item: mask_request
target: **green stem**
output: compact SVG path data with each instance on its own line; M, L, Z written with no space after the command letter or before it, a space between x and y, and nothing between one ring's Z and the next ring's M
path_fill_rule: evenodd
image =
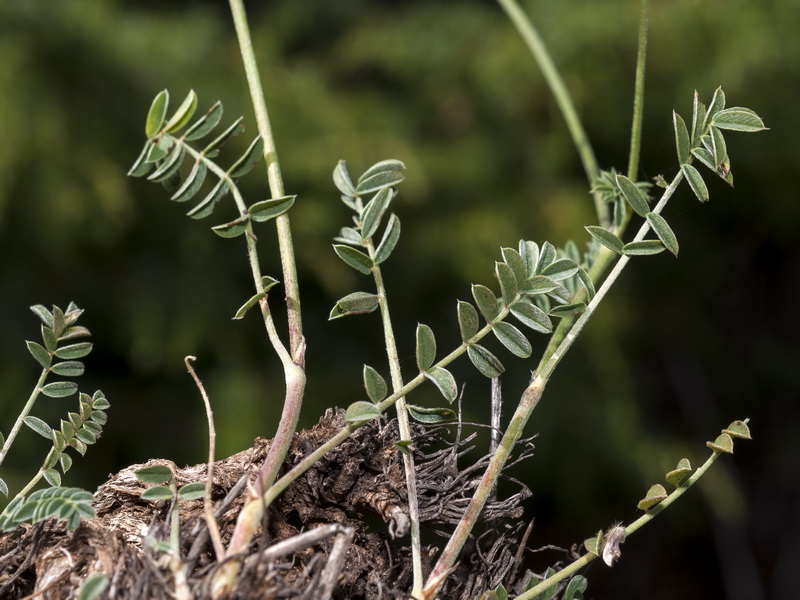
M2 464L14 441L24 423L24 420L28 415L32 409L41 391L41 389L46 379L50 369L44 368L28 400L17 418L0 451L0 464Z
M717 459L721 453L713 452L709 459L688 478L681 486L677 488L666 498L625 528L626 538L648 523L685 493L690 487L699 480ZM532 600L555 585L577 572L597 558L597 554L589 552L549 578L545 579L535 586L521 595L517 596L515 600Z
M644 98L648 21L649 0L642 0L639 28L633 112L628 172L629 178L636 182L640 153ZM548 361L552 354L564 338L575 321L576 316L570 316L561 320L549 342L540 362L539 368ZM589 274L592 281L597 282L603 276L616 254L602 246L592 262ZM621 237L626 228L632 213L628 209L624 222L614 229L614 233ZM584 288L580 288L578 292L571 302L582 302L586 296Z
M413 579L412 596L416 598L421 592L424 581L422 569L422 555L420 534L419 513L413 450L409 449L402 453L403 457L408 499L408 508L411 531L412 567ZM385 344L392 382L392 388L395 393L404 386L400 367L400 362L388 304L388 299L380 267L375 263L372 272L375 283L384 331ZM405 398L400 396L396 402L398 425L401 440L411 442L412 438ZM374 264L375 256L375 249L371 240L366 246L369 255Z
M600 173L594 153L571 97L547 49L534 25L515 0L497 0L500 4L528 47L539 66L564 118L583 166L589 185L593 186ZM608 227L610 222L607 205L598 193L592 193L599 222L602 227Z
M260 136L264 142L264 152L267 168L270 191L273 198L279 198L285 195L283 182L275 143L251 38L246 14L242 0L230 0L230 5L251 97ZM276 223L286 296L290 339L291 358L300 365L304 359L304 349L299 289L289 217L286 213L276 218Z
M499 449L492 458L466 511L430 574L423 592L423 599L433 600L440 586L453 566L477 521L514 445L518 440L533 411L538 404L542 392L554 369L572 345L580 332L603 298L620 274L629 260L629 256L625 255L621 257L617 264L598 290L592 300L556 349L542 366L535 371L530 384L523 394L509 426L502 438ZM682 179L682 172L679 171L652 212L660 214ZM646 220L633 241L642 241L651 227Z
M631 180L636 181L640 156L643 110L648 27L649 0L641 0L641 6L638 36L637 59L635 81L634 101L628 170L628 176Z

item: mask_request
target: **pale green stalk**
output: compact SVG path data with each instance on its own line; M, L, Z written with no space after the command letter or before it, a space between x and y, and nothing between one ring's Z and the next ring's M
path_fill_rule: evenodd
M698 481L719 457L720 453L715 451L702 466L695 471L692 475L661 502L646 512L638 519L625 528L626 538L648 523L685 493L692 485ZM592 552L588 552L566 567L522 594L517 596L515 600L532 600L561 581L571 576L596 559L598 555Z
M515 0L497 0L500 4L528 47L539 66L564 118L583 166L589 185L593 186L600 172L594 153L568 90L536 28ZM607 205L598 193L594 193L593 197L600 226L607 227L610 223Z
M403 454L404 466L408 499L408 507L411 530L412 567L413 579L412 596L417 598L421 592L424 581L422 567L419 513L413 450L409 448ZM380 267L374 263L375 257L375 248L371 241L367 245L368 254L373 261L372 272L374 277L384 332L386 350L389 363L393 391L397 392L404 386L400 366L400 362L388 305L388 299ZM413 442L405 398L401 397L396 400L399 433L402 441Z
M637 56L630 149L629 156L628 177L636 182L639 162L644 100L648 22L649 0L642 0L638 36ZM547 361L563 339L575 321L575 316L569 316L561 320L551 338L539 364L539 369ZM615 253L604 247L600 247L590 267L589 274L592 281L596 283L603 275L615 257ZM632 216L630 209L623 223L612 231L620 238ZM582 302L586 295L585 290L581 287L571 302Z
M44 368L29 398L14 424L11 431L6 439L0 452L0 465L3 462L21 428L24 423L24 419L28 416L36 401L50 369Z
M648 26L649 0L641 0L641 7L638 34L637 59L636 69L633 113L628 170L628 176L632 181L636 181L638 173L638 166L640 155L643 112Z
M305 365L305 341L302 330L299 290L289 218L286 213L276 218L277 228L287 307L289 334L289 352L281 351L282 346L275 331L266 297L259 302L269 336L283 363L286 386L282 415L267 456L260 469L254 488L250 491L246 505L240 512L227 552L228 558L242 552L250 543L262 518L266 505L260 497L274 482L284 461L297 427L306 384ZM254 52L245 10L242 0L230 0L230 6L260 135L263 141L270 191L273 198L284 197L284 188L275 144ZM218 572L213 585L213 596L218 597L232 588L240 568L240 560L229 560ZM247 222L246 233L249 255L257 290L263 292L251 223Z
M614 268L558 347L543 366L535 372L529 385L524 392L517 408L495 454L492 458L462 518L441 554L426 583L423 594L423 599L432 600L456 561L479 517L516 442L520 439L524 428L540 399L545 386L555 368L574 342L580 332L629 261L629 256L621 256ZM673 194L683 177L680 171L665 191L661 199L652 212L659 214ZM642 241L650 229L649 222L645 221L633 241Z

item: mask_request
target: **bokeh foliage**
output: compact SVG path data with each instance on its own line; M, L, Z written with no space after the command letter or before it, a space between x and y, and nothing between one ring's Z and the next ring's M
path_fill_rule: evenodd
M695 585L683 598L725 594L729 598L789 597L797 585L798 551L786 534L797 521L799 445L794 440L800 426L796 302L800 292L800 206L795 197L800 1L675 0L652 3L641 178L676 172L670 111L688 113L694 88L707 98L721 84L732 103L753 107L773 130L762 136L732 138L736 189L709 178L711 201L701 207L686 188L666 214L681 243L681 258L664 255L635 261L557 374L528 429L540 432L537 454L529 464L536 543L570 543L616 519L630 519L642 485L686 455L723 422L749 415L756 442L707 476L728 493L690 498L635 540L602 589L594 583L607 573L596 566L591 574L595 597L675 597L671 568L679 566ZM272 435L283 395L279 367L256 319L229 320L253 291L240 244L217 238L204 223L192 223L151 184L124 177L142 145L142 117L156 91L169 87L178 99L194 87L205 108L219 98L231 118L244 113L248 133L232 143L231 156L240 155L255 132L233 31L224 3L42 0L0 4L0 204L1 424L11 423L37 374L23 345L39 328L27 306L77 301L96 342L85 379L113 399L108 425L93 455L71 470L68 485L96 486L110 472L157 455L188 463L204 461L205 433L202 407L182 362L192 353L215 406L220 453L239 451L257 435ZM361 367L382 353L377 317L326 322L331 303L357 287L356 275L337 259L329 244L346 214L330 181L331 168L342 158L358 172L385 156L398 157L409 167L397 211L404 221L402 241L384 267L404 369L414 372L414 329L418 320L436 324L441 347L458 344L455 299L469 297L469 282L490 284L500 246L515 246L519 238L585 243L593 209L582 171L554 102L511 25L492 2L301 2L253 4L250 17L288 192L299 196L291 215L300 266L310 374L303 424L310 426L325 407L361 399ZM577 103L603 168L626 165L638 3L620 0L543 2L526 2ZM470 419L488 419L488 384L466 366L453 372L468 385L464 403ZM509 360L505 394L515 398L533 365ZM242 180L242 192L253 202L269 196L259 170ZM259 244L268 273L279 276L274 239L265 232ZM17 451L39 443L32 434L18 441ZM417 401L437 403L435 389Z

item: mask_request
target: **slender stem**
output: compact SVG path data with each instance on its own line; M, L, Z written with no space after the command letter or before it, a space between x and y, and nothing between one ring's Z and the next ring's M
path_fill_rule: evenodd
M416 598L421 592L424 581L422 569L422 564L419 514L413 449L402 453L403 457L408 499L409 518L411 525L411 540L413 581L412 596ZM392 386L394 393L401 389L404 385L400 368L400 362L388 304L388 298L380 267L375 263L372 272L375 283L384 331L385 345L391 374ZM412 438L405 398L400 396L396 403L399 433L402 441L412 442ZM371 241L366 245L370 258L375 259L375 248Z
M640 156L643 110L648 29L649 0L641 0L640 23L639 21L637 56L633 113L628 170L628 176L631 180L636 181Z
M423 591L423 599L430 600L434 598L446 574L452 568L477 521L514 445L519 438L525 425L538 404L542 392L554 369L575 341L578 335L605 295L623 270L629 259L628 255L622 256L615 267L597 291L595 296L544 365L535 372L529 385L523 394L509 426L501 440L499 448L490 461L486 471L466 511L430 574ZM683 177L680 171L673 180L652 212L660 213L676 189ZM637 234L635 241L643 240L650 228L649 224L646 220Z
M23 424L25 419L32 409L41 391L41 389L49 373L49 369L43 369L39 379L35 385L32 392L14 424L0 451L0 465L3 462Z
M188 371L201 394L205 406L208 425L209 448L207 466L207 471L204 495L204 515L218 562L223 559L225 551L217 522L214 516L211 494L213 481L213 470L215 459L215 441L216 437L213 413L207 393L202 383L191 364L197 358L193 356L186 356L184 361Z
M284 187L275 143L248 25L246 14L242 0L230 0L230 5L258 127L259 133L264 142L264 152L267 168L270 191L274 199L284 196ZM286 295L289 326L291 356L296 363L302 363L304 358L304 349L299 289L289 217L286 213L276 218L276 222Z
M589 185L592 186L599 175L599 168L592 148L571 97L547 49L534 25L515 0L497 0L500 4L528 47L537 62L565 120L583 166ZM610 223L607 205L598 193L594 193L593 197L600 226L607 227Z
M625 528L626 538L651 521L662 511L672 504L703 476L710 467L719 457L720 452L713 452L709 459L688 478L681 486L677 488L666 498ZM592 552L588 552L566 567L519 596L514 600L532 600L561 581L569 577L596 559L598 555Z

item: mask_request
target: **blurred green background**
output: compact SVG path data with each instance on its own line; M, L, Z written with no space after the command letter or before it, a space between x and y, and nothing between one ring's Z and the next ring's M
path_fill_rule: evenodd
M683 188L665 212L682 245L678 261L666 254L634 260L553 379L527 430L538 434L536 455L517 474L534 490L528 513L537 519L530 545L574 544L615 520L633 521L637 499L684 455L698 466L706 457L705 441L733 419L750 417L755 441L736 445L736 455L721 460L696 489L629 541L613 571L597 564L587 570L591 598L789 598L800 585L799 412L800 205L796 190L800 46L800 0L676 0L652 3L641 179L677 171L670 110L689 115L694 88L706 99L722 84L731 104L752 107L767 121L769 133L728 135L736 189L708 176L712 201L702 206ZM80 388L103 389L112 404L104 437L65 477L65 484L93 488L122 467L157 456L194 464L206 455L205 420L199 397L182 363L192 353L214 404L220 457L245 448L256 435L272 436L283 395L281 372L256 315L234 323L229 319L253 291L241 240L221 240L208 229L234 213L225 203L211 221L190 221L160 186L125 176L144 142L143 122L152 97L167 86L176 105L194 87L202 110L221 98L227 123L244 113L248 131L222 151L226 165L246 147L255 129L227 5L222 2L31 1L0 4L0 426L6 434L39 373L23 342L39 338L39 324L28 305L77 302L96 343ZM456 298L468 299L470 282L493 285L493 260L521 238L585 244L593 213L583 173L562 120L533 60L498 7L493 2L250 2L250 19L288 193L299 195L291 217L299 260L310 379L302 425L312 425L324 409L361 399L360 367L366 362L386 373L377 315L326 322L334 300L370 284L334 257L329 241L350 218L329 178L335 163L344 157L355 174L382 158L400 158L409 168L394 208L404 224L400 245L384 267L405 375L414 375L413 334L418 320L434 326L442 350L457 344ZM602 167L626 168L639 2L632 0L525 1L575 98ZM14 490L38 467L46 449L43 440L26 430L1 472ZM461 362L453 370L466 387L464 402L470 420L487 420L489 383ZM504 356L506 402L518 397L535 363ZM259 233L264 270L280 278L271 224ZM250 202L269 197L262 168L241 181ZM56 423L72 400L42 399L34 414ZM414 398L420 403L440 402L427 388Z

